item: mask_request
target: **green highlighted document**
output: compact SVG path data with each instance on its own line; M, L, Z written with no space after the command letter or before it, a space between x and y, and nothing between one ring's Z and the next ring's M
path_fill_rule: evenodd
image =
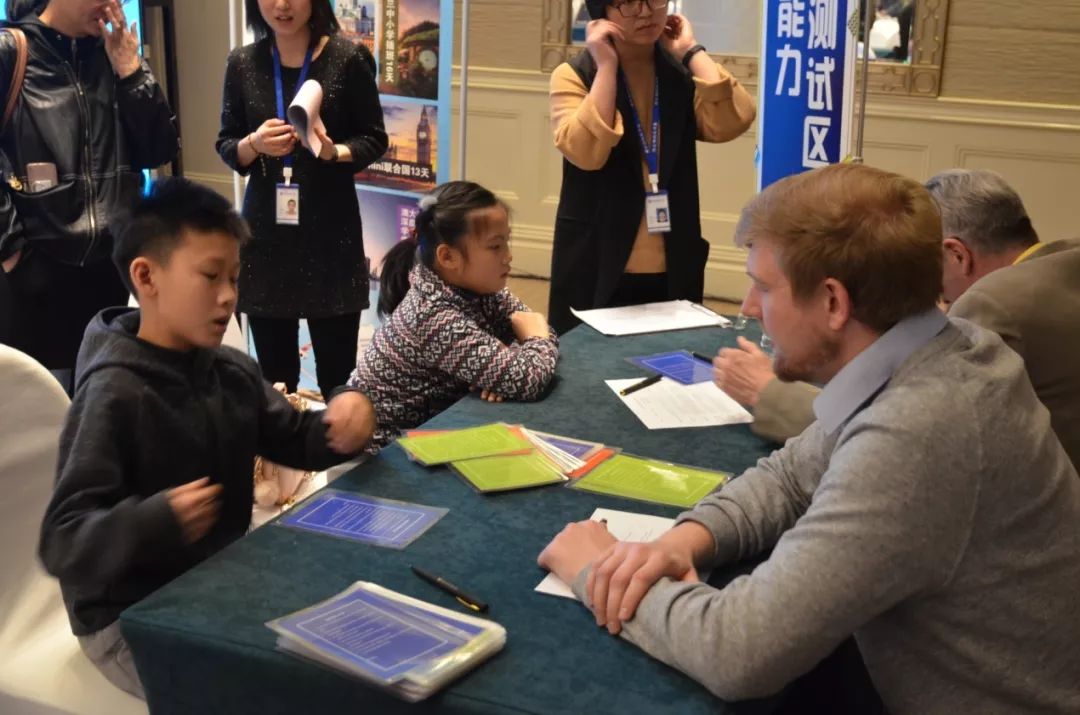
M412 459L426 466L517 452L531 451L534 445L518 431L500 422L483 426L413 437L403 437L397 440L397 444L403 448Z
M585 490L608 495L681 507L691 507L716 488L730 480L730 474L678 465L624 454L619 454L603 462L589 473L572 484L571 488Z
M452 462L449 466L480 492L490 492L520 489L562 482L566 479L551 462L538 450L528 454L486 457Z

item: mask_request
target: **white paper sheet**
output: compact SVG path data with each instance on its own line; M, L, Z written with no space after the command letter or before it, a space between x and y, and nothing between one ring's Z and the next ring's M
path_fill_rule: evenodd
M312 152L314 156L318 157L322 150L322 143L316 132L316 128L325 133L325 127L320 116L321 104L323 100L323 91L319 81L309 79L304 82L286 112L289 123L295 128L303 145Z
M616 395L639 419L649 429L662 429L717 426L753 422L753 416L739 404L710 381L686 386L666 377L659 382L624 396L618 394L620 390L639 382L642 378L610 380L605 381Z
M732 322L701 305L684 300L662 302L622 307L579 311L571 309L573 314L602 334L616 336L715 326L729 327Z
M589 519L596 521L607 518L607 527L610 533L621 541L648 542L656 539L674 525L674 519L617 510L597 508ZM568 585L554 574L550 573L533 589L537 592L577 600L575 596Z

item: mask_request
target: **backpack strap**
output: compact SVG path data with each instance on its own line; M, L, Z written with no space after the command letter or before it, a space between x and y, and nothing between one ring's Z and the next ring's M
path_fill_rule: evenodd
M28 58L28 49L26 35L20 28L6 27L1 30L11 34L16 44L16 62L12 72L12 76L0 126L0 134L5 130L13 114L22 90Z

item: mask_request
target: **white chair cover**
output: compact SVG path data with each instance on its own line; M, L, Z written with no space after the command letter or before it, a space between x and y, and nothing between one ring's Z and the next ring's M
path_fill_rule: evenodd
M0 682L0 714L17 715L72 713L83 715L107 715L146 714L146 704L111 685L85 656L72 634L57 582L45 573L36 556L41 521L52 492L56 472L59 434L70 401L59 384L43 366L19 351L0 344L0 497Z

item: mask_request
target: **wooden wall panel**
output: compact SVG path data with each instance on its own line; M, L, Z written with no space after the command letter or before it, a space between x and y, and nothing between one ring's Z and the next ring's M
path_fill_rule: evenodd
M949 12L949 26L955 25L969 27L1010 28L1021 30L1051 30L1059 32L1080 32L1080 4L1074 0L1043 0L1024 2L1013 0L951 0Z
M182 152L185 175L208 185L230 198L234 195L232 173L220 159L214 146L220 126L221 101L229 39L228 3L223 0L184 0L175 4L175 11L178 58L178 88L180 99L180 121L182 137Z
M534 70L538 68L540 55L540 32L542 8L539 0L470 0L470 66ZM457 42L460 37L461 4L459 0L455 4L455 39L454 64L458 66L460 53Z
M1075 68L1080 65L1080 3L1075 0L1040 0L1036 2L1017 2L1013 0L951 0L950 4L943 69L941 96L1019 102L1080 105L1080 83Z
M872 100L867 125L866 155L868 163L923 181L936 172L957 166L1000 170L1022 195L1041 234L1050 239L1080 232L1070 198L1080 183L1080 108L1026 108L962 101L936 100L883 102ZM505 196L513 196L515 272L545 276L549 273L551 241L561 175L561 157L552 145L548 118L546 74L515 71L476 70L471 88L468 177L492 187ZM737 300L745 293L744 252L733 246L732 237L741 207L755 194L756 174L753 162L757 139L754 130L726 145L698 145L703 234L712 244L705 277L707 294Z
M1067 32L969 26L949 26L941 96L1005 101L1071 105L1080 105L1080 79L1077 75L1077 68L1080 64L1080 31Z

